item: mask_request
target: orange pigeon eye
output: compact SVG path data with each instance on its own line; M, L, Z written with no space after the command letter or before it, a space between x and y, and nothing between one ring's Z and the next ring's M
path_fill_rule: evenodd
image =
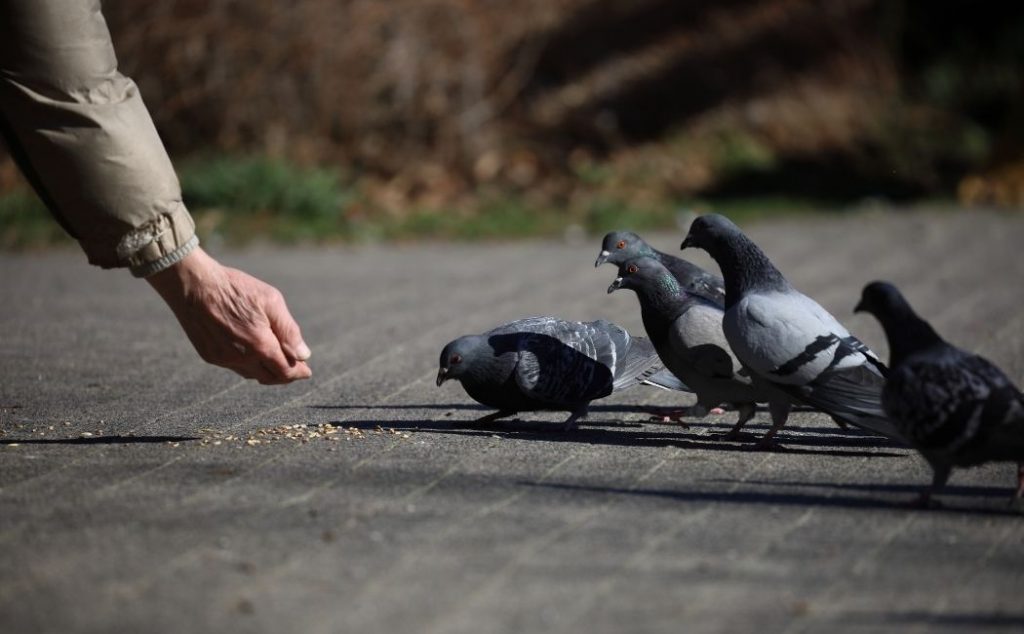
M638 272L639 269L638 269L637 265L633 264L634 265L630 265L627 269L628 274L634 274Z
M620 240L616 245L616 249L621 249L625 248L626 244L626 241L622 240Z

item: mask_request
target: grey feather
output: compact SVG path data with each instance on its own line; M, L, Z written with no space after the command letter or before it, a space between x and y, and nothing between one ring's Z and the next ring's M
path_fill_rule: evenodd
M984 358L955 347L942 339L929 324L916 314L896 287L883 281L866 285L857 309L872 313L880 320L890 344L891 368L882 401L886 413L894 422L902 435L928 460L934 471L932 487L921 496L925 503L944 484L953 467L974 465L990 461L1017 461L1019 468L1017 499L1024 493L1024 395L1001 370Z
M726 297L723 329L727 340L738 358L752 373L798 400L829 414L834 418L899 441L901 437L882 409L881 400L885 369L875 354L814 300L796 290L760 249L732 223L724 217L712 214L699 217L693 222L683 246L703 247L718 263L725 279Z
M721 306L725 298L724 282L721 278L686 260L660 251L652 247L637 234L627 231L615 231L605 235L602 241L602 249L594 265L599 266L605 262L620 266L630 260L641 257L650 257L657 260L668 269L686 291Z
M532 410L563 410L571 413L567 426L583 415L591 401L645 382L656 382L664 369L652 344L644 338L633 338L621 327L608 321L574 322L543 316L512 321L479 335L466 335L447 344L441 353L438 385L449 379L459 380L469 395L480 403L498 408L503 415ZM660 387L672 388L672 384L666 381Z

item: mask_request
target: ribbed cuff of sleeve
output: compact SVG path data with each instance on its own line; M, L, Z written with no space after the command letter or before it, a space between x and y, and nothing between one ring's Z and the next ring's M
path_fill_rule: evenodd
M157 273L168 268L183 259L199 245L199 241L198 236L193 235L191 239L172 252L152 261L130 267L130 272L134 277L143 278Z
M181 201L172 201L163 207L152 219L122 236L117 246L118 266L127 266L135 277L146 277L162 270L181 260L198 245L194 222Z

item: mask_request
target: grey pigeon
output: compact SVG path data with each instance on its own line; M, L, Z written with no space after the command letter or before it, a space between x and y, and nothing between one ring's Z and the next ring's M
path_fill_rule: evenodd
M886 370L875 354L815 301L795 289L754 242L729 220L717 214L708 214L696 218L680 248L697 247L705 249L720 266L725 280L726 294L723 330L733 352L749 371L800 401L830 415L835 419L898 440L902 440L882 409L881 396ZM773 425L768 437L773 436L781 425Z
M730 349L722 330L723 309L714 303L687 291L664 265L654 258L642 257L625 261L619 268L619 276L608 288L609 293L622 288L634 290L639 300L645 330L664 365L696 393L699 405L706 409L727 401L738 407L738 421L726 437L737 438L741 427L755 414L757 402L768 402L774 425L781 427L788 416L792 401L788 396L741 373L741 365ZM761 445L770 444L770 438Z
M586 416L589 403L617 391L644 383L668 389L682 389L681 383L665 370L651 342L641 337L631 337L626 330L609 321L575 322L543 316L512 321L479 335L462 336L447 344L441 352L437 386L450 379L458 380L472 399L499 410L475 421L485 423L523 411L558 410L571 412L564 425L567 430L575 428L578 420Z
M932 496L944 486L954 466L971 466L990 461L1017 461L1018 485L1013 501L1018 503L1024 494L1024 396L1002 371L986 359L960 349L944 341L927 322L920 318L894 286L884 282L873 282L865 287L856 310L870 312L881 322L890 346L890 370L882 401L885 410L907 441L922 454L933 469L933 482L920 496L919 503L926 506L932 504Z
M595 268L607 262L620 266L627 261L639 257L649 257L657 260L670 271L686 291L722 306L725 296L723 280L719 277L688 261L654 249L637 234L626 231L617 231L606 234L602 242L602 249L595 263Z

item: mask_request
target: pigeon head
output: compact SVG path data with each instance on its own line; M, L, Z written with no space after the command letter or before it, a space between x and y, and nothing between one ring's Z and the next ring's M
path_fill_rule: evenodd
M696 247L706 250L720 267L724 279L726 292L725 308L730 308L748 292L781 291L790 290L790 285L761 249L740 230L732 221L718 214L708 214L697 217L693 222L680 248Z
M901 293L893 284L882 281L875 281L866 285L862 291L861 299L855 307L853 312L866 312L878 317L904 311L909 308Z
M679 248L683 249L694 247L704 249L714 256L719 244L728 241L732 237L741 233L740 229L731 221L725 217L718 214L706 214L697 217L692 223L686 237Z
M889 282L876 281L870 283L863 289L861 298L853 312L867 312L875 316L882 326L890 347L890 366L895 367L913 353L942 342L941 338L927 322L918 316L897 288Z
M653 251L647 243L635 233L627 231L617 231L606 234L602 242L602 249L595 263L595 268L607 262L619 265L632 258L647 255L653 255Z
M640 257L629 259L620 264L618 276L608 288L608 294L622 288L631 289L639 294L654 293L661 293L676 297L682 290L678 282L668 269L657 260L650 257Z
M478 335L467 335L454 340L447 344L441 352L436 383L439 387L446 381L451 379L460 380L471 372L478 359L484 354L488 354L486 338Z

